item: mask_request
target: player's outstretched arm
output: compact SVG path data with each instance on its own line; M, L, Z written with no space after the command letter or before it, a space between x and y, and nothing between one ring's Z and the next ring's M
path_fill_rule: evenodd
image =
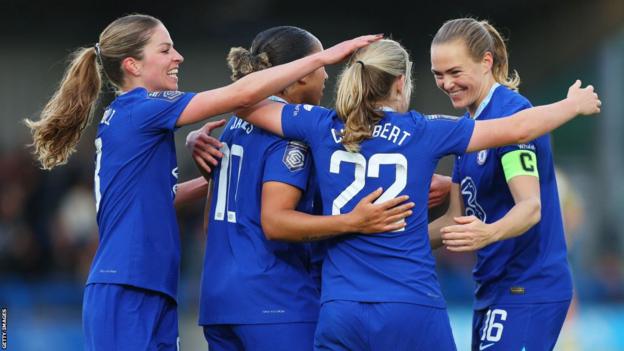
M567 98L553 104L539 106L523 110L507 118L501 118L484 121L476 121L472 136L466 151L470 152L505 145L526 143L557 128L578 115L588 115L600 113L601 102L591 85L581 89L581 83L578 79L569 89Z
M253 105L273 94L283 90L293 83L323 66L340 62L356 50L382 38L382 35L367 35L342 42L330 48L291 62L252 73L227 86L198 93L189 103L177 121L177 126L181 126L195 123L210 117L230 112Z
M386 232L395 230L405 227L404 218L412 214L413 202L406 202L409 198L404 195L380 204L373 203L382 193L382 189L378 189L361 200L352 212L347 214L331 216L312 215L297 211L295 209L303 193L298 188L284 183L276 182L267 182L263 184L261 214L262 227L266 237L271 240L298 241L311 241L320 240L339 235L356 233L361 234L368 234Z
M515 202L514 207L501 219L490 224L486 224L474 216L454 217L455 225L447 226L441 229L441 236L443 244L450 251L461 252L478 250L495 242L515 237L524 233L541 220L541 207L539 178L528 175L513 177L508 184Z

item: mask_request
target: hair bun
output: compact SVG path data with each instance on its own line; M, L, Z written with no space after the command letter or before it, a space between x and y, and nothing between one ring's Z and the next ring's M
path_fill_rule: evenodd
M247 49L240 47L234 47L236 48L231 48L227 58L228 65L232 72L231 79L235 81L251 73L267 68L271 66L267 53L262 53L258 55L254 55Z

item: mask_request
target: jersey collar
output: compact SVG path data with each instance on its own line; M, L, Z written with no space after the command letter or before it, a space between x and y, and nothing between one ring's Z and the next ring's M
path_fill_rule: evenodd
M280 97L274 95L267 98L270 100L276 102L285 103L283 104L288 104L288 102L284 99Z
M488 94L485 99L481 102L474 115L473 119L477 119L485 108L489 103L491 99L496 88L500 86L500 84L496 82L492 85L492 86Z

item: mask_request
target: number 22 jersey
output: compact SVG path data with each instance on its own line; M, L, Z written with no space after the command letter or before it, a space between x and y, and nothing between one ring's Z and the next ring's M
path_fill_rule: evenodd
M371 138L362 142L360 151L356 153L346 151L341 142L341 135L344 125L334 110L302 104L285 106L282 112L282 127L285 137L305 141L311 148L325 215L349 213L361 199L379 187L383 188L384 192L378 201L384 201L405 194L416 204L404 230L400 231L368 235L356 234L341 236L328 240L322 275L321 302L336 300L346 300L366 302L398 302L419 304L441 308L446 307L435 272L435 263L431 252L428 235L427 200L431 177L440 158L447 154L457 154L465 152L474 128L474 121L465 118L459 119L436 116L426 116L414 111L403 113L385 111L383 117L374 128Z

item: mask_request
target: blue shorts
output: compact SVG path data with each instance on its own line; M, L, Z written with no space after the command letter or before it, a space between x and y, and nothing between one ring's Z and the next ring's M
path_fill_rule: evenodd
M85 337L85 350L101 351L145 351L149 350L168 351L174 351L179 350L177 304L169 297L158 292L125 285L111 284L90 284L85 287L83 305L83 329Z
M203 326L204 334L210 351L312 351L314 333L316 326L316 322L295 322L293 323L257 324L215 325L209 325Z
M490 351L507 350L530 351L553 350L565 319L571 301L564 302L532 304L510 304L492 305L487 309L474 311L473 320L472 351L481 351L486 350Z
M435 350L439 351L456 350L448 315L445 309L406 303L369 303L339 300L323 303L321 309L314 344L314 350L403 351L426 351Z

